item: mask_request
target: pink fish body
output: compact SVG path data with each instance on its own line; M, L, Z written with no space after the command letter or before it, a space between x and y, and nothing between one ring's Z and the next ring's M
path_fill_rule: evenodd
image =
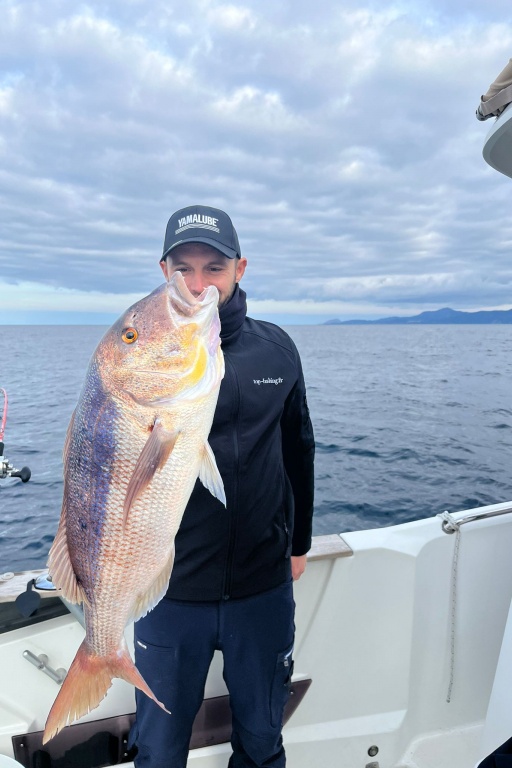
M98 706L116 676L138 687L165 709L152 693L133 663L124 640L124 627L150 611L166 592L173 565L175 536L197 477L225 504L222 480L207 440L225 367L220 347L217 288L211 286L197 299L190 294L180 273L176 273L171 280L131 307L105 334L91 360L86 380L70 424L64 449L64 495L59 527L49 555L48 566L54 584L70 602L83 603L87 633L50 712L44 735L45 743L62 728Z

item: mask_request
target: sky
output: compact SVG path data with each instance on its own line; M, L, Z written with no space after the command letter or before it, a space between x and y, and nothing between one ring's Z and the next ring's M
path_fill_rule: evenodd
M250 315L286 324L414 314L447 306L465 311L512 308L512 181L487 166L480 153L491 122L479 123L474 116L479 99L512 56L512 6L508 0L409 0L402 2L355 0L251 0L231 3L214 0L111 0L82 4L65 0L0 0L0 323L109 323L163 281L158 265L167 221L173 211L197 203L222 208L232 217L248 266L242 285L248 294Z

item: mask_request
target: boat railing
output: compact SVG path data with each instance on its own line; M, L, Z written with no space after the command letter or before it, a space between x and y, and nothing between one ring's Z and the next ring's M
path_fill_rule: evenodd
M459 557L461 538L461 526L469 523L492 518L512 513L512 504L507 503L499 505L494 505L466 512L454 513L461 516L456 516L446 511L437 515L441 520L441 526L443 531L448 534L456 534L453 550L450 585L450 598L449 603L450 607L449 652L449 679L446 698L447 703L451 702L455 673L456 630L457 622L459 583Z
M480 520L486 519L512 513L512 504L508 504L499 508L494 507L485 511L480 511L469 513L461 517L456 517L447 511L438 515L442 521L441 525L444 532L448 534L456 533L462 525Z

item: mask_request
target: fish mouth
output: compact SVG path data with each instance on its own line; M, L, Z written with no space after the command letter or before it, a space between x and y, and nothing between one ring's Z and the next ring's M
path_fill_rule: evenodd
M196 332L200 338L199 346L203 348L209 362L205 363L206 371L199 381L189 388L172 395L172 397L164 396L151 400L132 397L139 404L154 406L172 401L174 405L179 399L186 400L192 399L211 387L218 386L224 374L224 360L222 354L219 358L221 324L218 311L219 293L215 286L208 286L198 297L194 296L188 288L181 272L177 271L172 275L171 279L157 290L167 295L170 326L169 333L192 322L196 327ZM194 375L198 360L197 356L190 371L168 369L138 368L137 373L155 378L175 380L185 377L190 374ZM165 350L165 359L172 362L173 355L180 355L180 350L175 348ZM202 357L199 352L199 362Z
M181 348L174 347L173 332L191 323L195 326L194 333L198 337L195 342L206 354L208 361L204 376L192 386L172 396L166 396L149 399L131 394L132 399L139 405L152 405L171 402L176 403L178 399L192 399L209 387L218 386L224 374L224 359L221 353L219 358L221 326L218 309L219 293L215 285L210 285L198 296L194 296L189 289L181 272L174 272L170 280L157 289L158 295L166 297L169 325L168 332L170 336L169 347L164 352L164 357L170 367L138 367L135 372L139 375L175 381L195 373L198 356L194 359L191 370L183 371L179 365L175 370L172 365L172 357L181 355ZM200 362L201 354L199 350L198 355Z
M219 294L216 286L209 286L197 297L192 294L188 288L181 272L177 271L172 276L167 285L169 300L174 310L184 317L189 318L202 313L202 310L208 309L208 315L213 309L217 307L219 299Z
M204 289L198 297L194 296L188 288L181 272L175 271L166 285L171 319L176 326L184 325L191 321L196 323L210 356L215 356L220 342L221 327L218 309L219 299L219 292L215 285L211 285Z

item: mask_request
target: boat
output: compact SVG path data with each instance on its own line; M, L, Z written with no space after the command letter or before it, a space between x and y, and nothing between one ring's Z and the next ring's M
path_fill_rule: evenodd
M508 684L512 670L512 503L504 503L379 529L315 537L306 572L296 585L297 625L294 677L284 738L290 767L309 768L315 764L335 768L464 768L483 765L484 758L511 739L512 687ZM0 575L0 658L3 666L0 699L0 768L118 765L134 766L128 747L128 735L135 707L133 688L117 679L98 708L42 746L42 730L59 686L84 635L79 611L72 611L48 586L44 571ZM219 656L215 657L208 680L203 705L196 720L189 761L191 768L226 768L229 752L229 709ZM22 595L22 608L39 604L28 616L17 611L15 599Z
M487 91L482 97L476 111L476 118L482 121L494 118L494 121L485 139L483 149L483 158L492 168L505 175L512 178L512 79L512 58L502 71L489 87Z

